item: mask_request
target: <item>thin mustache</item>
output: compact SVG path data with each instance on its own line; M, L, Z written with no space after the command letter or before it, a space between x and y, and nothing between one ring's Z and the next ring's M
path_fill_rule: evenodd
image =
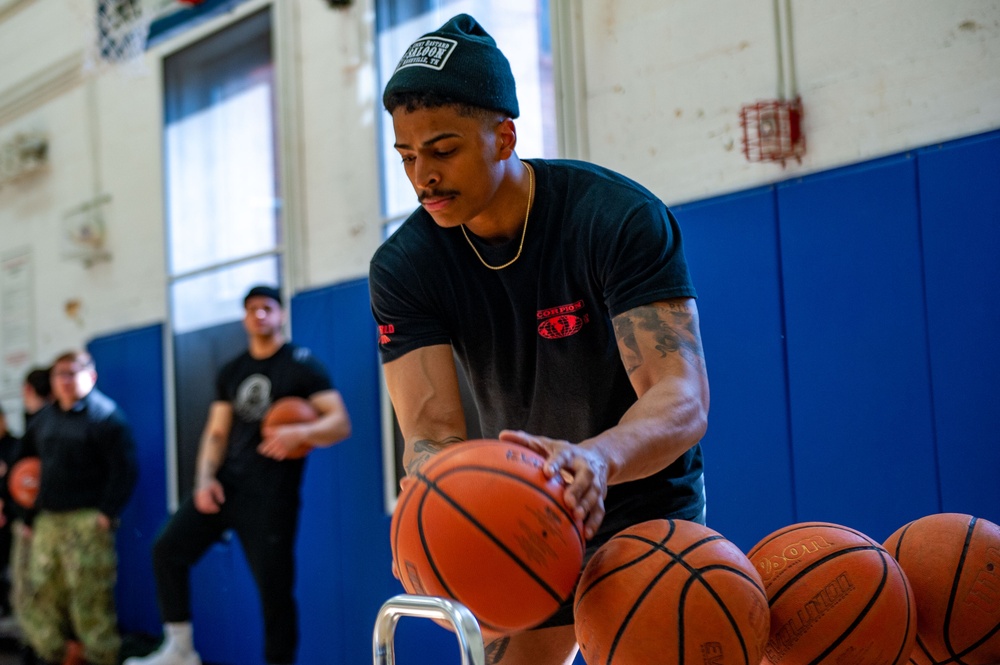
M422 203L429 198L443 198L456 196L460 193L454 190L424 190L418 197L418 201Z

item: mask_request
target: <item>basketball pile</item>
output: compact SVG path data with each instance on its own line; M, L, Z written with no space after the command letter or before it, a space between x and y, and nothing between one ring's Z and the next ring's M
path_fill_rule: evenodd
M391 526L392 550L402 584L408 593L448 597L467 606L489 634L514 633L537 625L572 598L577 641L587 665L907 665L1000 665L1000 527L981 518L949 513L926 516L901 527L882 544L847 526L823 522L795 523L767 535L746 554L721 534L694 522L652 519L618 533L596 551L581 573L584 548L581 525L563 505L564 480L544 478L542 456L514 444L484 440L453 446L433 458L402 493Z

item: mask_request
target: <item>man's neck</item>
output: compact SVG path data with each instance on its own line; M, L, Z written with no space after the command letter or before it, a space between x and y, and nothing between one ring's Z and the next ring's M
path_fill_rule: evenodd
M256 359L262 359L267 358L273 355L284 345L285 341L283 335L272 335L259 337L253 336L249 337L248 346L248 350L251 356Z

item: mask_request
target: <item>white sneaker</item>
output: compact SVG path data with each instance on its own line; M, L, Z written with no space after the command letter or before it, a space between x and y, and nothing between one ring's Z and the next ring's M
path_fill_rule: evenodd
M131 657L125 660L123 665L202 665L202 662L197 652L193 650L186 654L183 654L168 642L155 652L145 657Z

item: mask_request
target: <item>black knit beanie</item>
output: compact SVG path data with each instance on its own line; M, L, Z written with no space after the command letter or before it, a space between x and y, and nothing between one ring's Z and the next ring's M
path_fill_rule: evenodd
M447 99L480 108L501 111L512 118L518 118L519 112L514 80L509 63L492 38L472 16L461 14L452 18L436 31L426 34L412 44L399 62L384 91L383 102L387 108L389 96L395 93L420 92L433 92Z
M266 285L258 285L253 287L249 290L244 298L244 306L251 297L260 296L269 298L275 301L280 305L282 305L282 299L280 291L274 287Z

